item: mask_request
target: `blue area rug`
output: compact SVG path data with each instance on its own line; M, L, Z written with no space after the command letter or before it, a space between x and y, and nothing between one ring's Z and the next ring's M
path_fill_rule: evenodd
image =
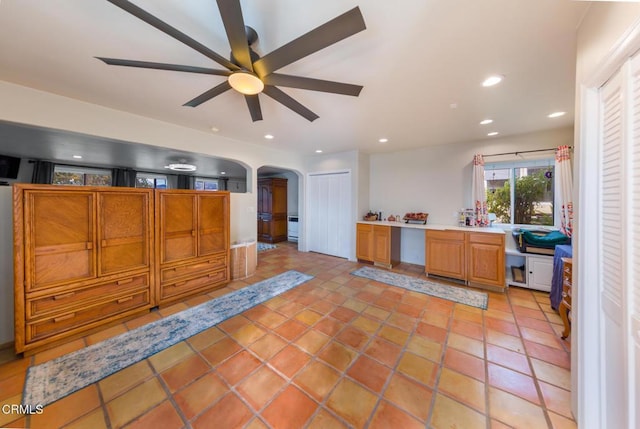
M274 244L259 242L257 244L257 251L260 252L271 250L276 248L278 247Z
M27 374L22 403L26 405L47 405L59 399L182 341L223 321L270 299L309 280L314 277L295 271L289 271L281 274L151 323L39 365L30 367Z
M367 267L363 267L350 274L373 280L440 298L463 304L487 310L488 295L485 293L474 291L459 287L441 284L405 275L384 270Z

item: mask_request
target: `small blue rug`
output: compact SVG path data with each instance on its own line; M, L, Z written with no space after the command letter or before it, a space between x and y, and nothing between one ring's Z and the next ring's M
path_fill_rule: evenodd
M260 252L271 250L276 248L278 247L274 244L259 242L257 244L257 251Z
M57 400L182 341L223 321L270 299L309 280L314 277L295 271L289 271L151 323L39 365L30 367L27 374L22 403L26 405L47 405Z
M459 287L441 284L405 275L384 270L367 267L363 267L351 273L351 274L399 287L436 297L486 310L489 296L485 293L474 291Z

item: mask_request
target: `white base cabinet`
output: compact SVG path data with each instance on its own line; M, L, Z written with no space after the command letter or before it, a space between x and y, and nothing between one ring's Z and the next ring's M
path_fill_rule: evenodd
M506 273L508 285L521 287L550 292L553 273L553 256L528 254L517 252L508 252L506 256ZM518 268L523 268L522 279L514 278L514 271L518 272Z

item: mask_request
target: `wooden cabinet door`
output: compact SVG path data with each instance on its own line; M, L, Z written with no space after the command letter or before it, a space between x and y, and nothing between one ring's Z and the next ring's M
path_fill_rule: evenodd
M488 285L492 285L501 287L505 287L505 264L504 235L488 233L469 233L468 268L468 281Z
M271 186L271 211L274 215L279 214L284 215L286 221L287 209L287 183L286 179L274 179Z
M437 275L464 280L466 279L465 237L464 232L452 231L433 231L427 230L425 235L426 237L425 254L425 271L429 274Z
M158 224L160 245L160 262L165 263L197 256L197 198L195 193L184 193L156 190L156 220Z
M148 268L150 264L150 252L152 248L150 241L151 190L130 191L125 192L109 191L97 193L98 197L99 241L99 274L104 275L141 268Z
M373 261L373 225L367 224L362 224L358 223L356 228L357 232L356 237L356 253L357 259L368 261Z
M270 181L258 181L258 213L271 213L272 209L271 188Z
M25 252L25 287L27 292L70 282L96 278L95 234L95 194L91 192L39 191L26 190L24 194Z
M373 225L373 261L378 263L389 264L391 263L391 227L387 226Z
M224 193L213 193L209 195L198 194L198 256L203 256L218 252L225 251L229 248L229 235L226 227L229 214L228 194Z

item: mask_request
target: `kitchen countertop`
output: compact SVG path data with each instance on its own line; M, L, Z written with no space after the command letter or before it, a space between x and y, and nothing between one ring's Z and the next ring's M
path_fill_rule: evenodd
M462 227L453 225L429 224L424 225L422 224L400 222L378 221L359 221L356 223L388 226L394 227L418 229L429 230L446 230L467 231L489 233L505 234L505 229L494 227Z

